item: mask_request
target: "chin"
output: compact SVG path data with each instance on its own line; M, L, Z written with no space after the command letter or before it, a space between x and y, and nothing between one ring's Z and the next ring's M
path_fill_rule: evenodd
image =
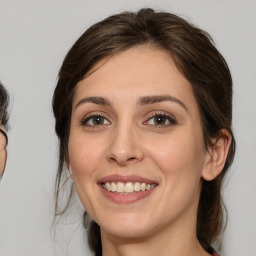
M105 226L101 227L101 232L107 233L112 235L113 236L126 239L132 239L136 238L136 239L145 237L147 234L151 234L150 233L149 229L138 225L136 226L124 225L120 225L115 227L111 226L112 227Z
M118 216L113 214L107 221L106 217L103 222L97 222L100 226L102 231L116 237L131 239L134 238L141 238L148 234L150 234L154 230L152 221L145 219L145 216L138 214L140 215L130 214L125 214L121 216L120 215Z

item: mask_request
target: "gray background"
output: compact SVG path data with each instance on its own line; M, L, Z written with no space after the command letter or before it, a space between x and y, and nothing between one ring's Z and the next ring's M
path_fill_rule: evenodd
M222 254L228 256L255 255L256 235L256 199L256 172L255 168L256 150L255 79L256 57L256 1L252 0L239 1L229 0L200 0L116 1L112 0L92 1L43 0L39 1L17 0L0 0L0 78L9 91L12 99L10 140L6 173L0 185L0 256L19 256L90 255L81 228L79 202L74 209L58 226L56 237L51 226L53 214L53 184L57 163L57 143L54 133L54 122L51 110L51 98L56 83L58 70L67 51L82 32L90 25L109 15L125 10L135 10L141 7L149 6L183 15L212 35L218 48L222 52L230 67L234 82L234 126L238 147L236 159L228 175L224 189L226 202L229 212L229 221L223 244Z

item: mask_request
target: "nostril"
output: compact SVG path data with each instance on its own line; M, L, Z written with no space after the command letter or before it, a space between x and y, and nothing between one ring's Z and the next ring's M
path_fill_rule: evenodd
M114 157L111 157L110 160L112 161L116 161Z
M124 158L119 157L115 158L117 157L110 157L109 159L110 161L118 163L120 165L125 165L134 161L138 158L134 157Z
M131 157L131 158L126 159L129 161L131 161L137 159L135 157Z

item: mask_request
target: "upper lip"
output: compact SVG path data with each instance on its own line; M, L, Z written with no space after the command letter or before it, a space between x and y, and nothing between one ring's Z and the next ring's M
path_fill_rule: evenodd
M121 182L125 183L130 182L137 182L149 184L159 184L156 181L146 178L140 176L132 175L124 175L126 176L118 175L108 175L110 176L105 176L101 178L96 182L98 183L115 182Z

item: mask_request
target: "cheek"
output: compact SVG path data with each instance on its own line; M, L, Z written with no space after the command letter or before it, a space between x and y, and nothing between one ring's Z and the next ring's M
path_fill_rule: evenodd
M102 152L99 151L101 142L96 140L93 140L84 136L84 134L80 133L72 133L69 140L69 153L70 167L72 171L72 176L78 197L86 210L90 215L95 216L96 209L94 209L95 201L98 201L95 197L95 191L97 176L97 170L101 161L102 156Z
M204 164L204 154L201 145L196 142L191 136L185 136L183 133L183 136L176 136L168 140L168 143L158 143L157 148L152 146L151 149L151 159L153 159L153 163L161 173L163 178L162 181L162 186L163 190L160 205L159 203L159 208L164 209L163 214L167 219L169 215L175 215L179 216L184 209L190 207L197 206L201 188L201 174ZM173 207L175 204L175 210Z
M73 174L76 176L85 176L92 175L97 167L99 162L102 155L102 151L99 150L102 148L102 141L92 139L92 138L77 134L71 134L69 141L69 154L70 166L72 169Z
M154 162L163 173L167 181L167 182L178 183L182 181L183 184L188 183L192 180L190 179L196 180L200 179L201 173L203 168L205 157L204 153L203 144L199 137L197 140L194 136L185 135L188 133L182 133L180 134L176 134L165 139L161 141L156 142L152 141L148 148L148 150Z

